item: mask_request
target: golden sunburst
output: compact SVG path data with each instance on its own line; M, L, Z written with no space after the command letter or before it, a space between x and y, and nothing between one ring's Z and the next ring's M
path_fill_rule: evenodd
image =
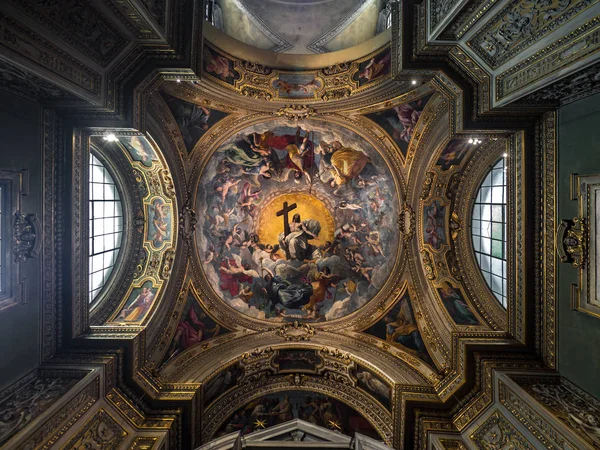
M266 421L262 421L259 419L257 419L254 423L255 428L262 428L262 429L266 428Z
M335 222L331 213L326 205L320 200L314 196L304 193L290 193L278 196L270 200L262 209L259 216L256 231L261 242L265 244L277 244L279 234L283 232L284 228L283 217L277 216L277 212L281 210L284 202L298 205L289 214L289 220L291 220L294 214L299 213L302 220L311 219L319 220L321 226L321 230L318 237L310 242L317 247L324 244L328 241L333 241L335 229Z

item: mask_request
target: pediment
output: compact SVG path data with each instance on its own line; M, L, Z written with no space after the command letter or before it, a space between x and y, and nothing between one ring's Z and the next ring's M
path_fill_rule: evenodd
M243 436L238 432L227 434L197 449L198 450L223 450L249 448L256 449L279 448L283 445L287 448L335 449L390 450L387 446L380 442L357 433L354 438L345 435L313 424L300 419L296 419L262 430L257 431Z

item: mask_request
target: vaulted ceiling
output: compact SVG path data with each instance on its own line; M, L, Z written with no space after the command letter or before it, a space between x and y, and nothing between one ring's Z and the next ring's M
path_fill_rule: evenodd
M317 53L339 50L354 46L375 36L379 13L385 5L381 0L360 1L356 0L233 0L223 0L216 3L221 10L223 31L238 40L262 49L296 54Z
M553 244L539 236L554 236L553 203L532 201L553 190L554 115L544 107L598 88L597 80L588 75L585 87L577 82L600 56L590 35L599 26L582 13L598 7L582 1L543 12L525 2L489 4L430 0L419 4L393 2L393 28L375 37L375 23L383 4L377 1L221 0L224 33L202 22L204 11L195 1L51 2L9 1L0 5L4 30L0 60L0 82L4 88L56 109L56 139L47 139L72 170L54 172L61 200L69 198L69 207L50 219L67 225L64 253L72 255L67 268L57 254L56 271L65 274L70 288L55 296L44 319L46 363L102 365L109 408L135 416L130 432L162 427L171 448L197 446L249 422L258 401L266 408L286 398L336 405L341 432L357 431L342 415L394 448L425 447L428 430L462 431L492 400L492 367L556 368ZM96 302L88 305L87 272L88 207L84 194L90 150L113 169L129 216L120 265ZM481 270L472 241L473 202L490 168L505 160L508 191L506 214L507 304L503 308ZM561 100L542 93L557 79L567 93ZM529 19L527 29L517 27L516 14Z

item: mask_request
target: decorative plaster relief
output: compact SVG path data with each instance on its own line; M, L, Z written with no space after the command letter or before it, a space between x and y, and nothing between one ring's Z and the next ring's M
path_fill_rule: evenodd
M64 448L75 449L87 449L110 450L118 448L128 434L115 419L101 407L98 411L66 445Z
M559 71L564 70L583 59L592 55L600 50L600 17L596 17L584 25L553 43L537 53L499 75L496 79L496 101L501 100L528 87L537 82L548 78Z
M536 447L528 442L522 434L513 426L511 422L498 411L496 411L479 427L475 431L470 437L479 449L490 450L512 449L517 450L532 450Z
M228 55L214 47L205 44L203 52L203 71L214 82L229 89L233 89L245 96L259 100L295 103L311 101L327 101L345 98L360 91L377 86L390 79L391 69L391 51L388 45L362 58L350 62L315 70L302 70L294 71L273 69L244 61Z
M15 95L44 104L84 104L88 103L63 89L39 77L10 64L3 60L0 60L0 89Z
M16 53L26 59L35 66L39 65L45 69L80 87L93 96L99 99L101 78L100 74L86 66L28 28L8 17L0 14L0 45L5 48Z
M449 12L460 0L430 0L428 3L429 16L430 28L430 32L436 28L443 20Z
M505 63L534 43L538 41L582 11L594 4L594 0L557 0L553 1L539 0L513 0L487 22L467 44L485 61L494 69Z
M578 388L563 377L512 376L512 379L554 416L574 433L594 448L600 447L600 401Z
M0 410L3 414L0 418L0 445L5 443L15 434L23 429L53 404L78 382L87 372L74 372L69 376L55 377L34 373L27 376L0 394Z
M57 35L70 45L76 48L88 57L103 66L107 66L125 47L128 42L125 36L118 31L114 25L87 0L66 0L46 1L24 0L7 0L41 25Z
M562 106L594 94L600 92L600 63L596 63L581 70L567 76L557 81L513 102L514 105L525 106L539 105L548 106Z

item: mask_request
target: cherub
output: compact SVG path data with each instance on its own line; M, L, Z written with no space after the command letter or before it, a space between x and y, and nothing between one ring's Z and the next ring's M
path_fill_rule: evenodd
M359 210L363 209L362 206L354 203L349 202L345 200L342 200L337 206L336 204L336 208L342 209L355 210Z
M277 88L289 95L293 89L294 91L298 86L295 84L288 83L282 80L278 79L279 80L276 80L274 84L276 88Z
M232 257L237 267L232 267L228 260L226 260L226 266L222 266L219 270L229 274L243 274L255 278L261 278L256 270L250 269L248 265L243 265L241 256L232 253Z
M236 180L235 182L230 179L220 178L221 185L215 187L215 192L220 192L221 196L222 202L225 202L225 200L230 190L231 190L240 183L241 179Z
M365 263L365 259L360 252L349 247L347 247L344 252L344 256L351 265L352 266L361 266Z
M374 267L363 267L362 265L358 265L354 267L353 266L352 270L360 274L370 283L371 283L371 279L368 272L372 272L373 268Z
M380 233L377 231L372 231L365 238L367 242L375 254L380 254L381 256L385 256L383 252L382 245L380 238Z
M241 288L241 289L238 295L244 302L248 304L250 300L253 296L253 293L249 285L243 284L242 283Z
M297 85L296 88L301 91L305 93L313 93L319 89L319 83L314 79L308 83L302 84Z

